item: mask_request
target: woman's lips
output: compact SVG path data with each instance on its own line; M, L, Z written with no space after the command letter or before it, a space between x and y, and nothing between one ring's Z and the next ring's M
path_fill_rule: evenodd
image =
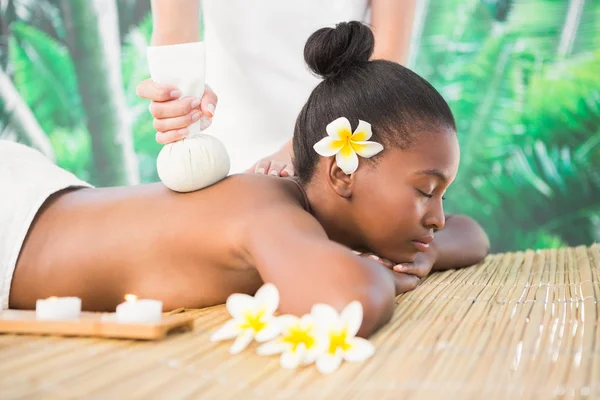
M429 244L422 242L414 240L413 239L412 243L416 249L420 252L426 252L429 248Z
M434 236L431 235L423 237L413 240L412 239L412 243L416 249L420 252L425 252L429 249L430 245L430 244L433 240L433 237Z

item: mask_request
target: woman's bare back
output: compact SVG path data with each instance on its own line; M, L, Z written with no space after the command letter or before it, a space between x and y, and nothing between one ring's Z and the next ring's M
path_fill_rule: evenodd
M61 193L48 200L32 224L18 261L11 290L10 308L33 308L37 298L71 295L81 297L85 310L112 311L126 293L134 293L138 296L163 300L165 309L184 307L196 308L222 303L232 291L252 293L263 283L245 247L250 216L275 204L303 208L306 200L297 184L288 179L280 179L259 175L244 174L232 176L213 186L197 192L183 194L171 192L161 184L95 189L81 189Z

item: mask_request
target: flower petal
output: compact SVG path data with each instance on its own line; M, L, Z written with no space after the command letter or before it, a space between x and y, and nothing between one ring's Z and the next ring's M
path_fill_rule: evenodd
M336 162L338 166L343 172L347 174L351 174L355 172L358 167L358 157L356 153L349 143L346 143L342 148L336 155Z
M364 158L368 158L372 157L377 154L383 150L383 146L377 142L365 141L351 141L350 144L355 152L360 156Z
M290 369L296 369L303 359L306 352L306 348L305 348L304 344L299 344L295 351L287 351L281 354L280 363L283 368Z
M367 340L359 337L348 339L348 343L350 346L350 348L344 352L344 359L349 362L361 362L369 358L373 355L375 351L375 347Z
M343 146L345 142L340 140L336 140L328 136L326 136L318 142L313 146L314 150L320 155L324 157L329 157L334 155L340 151Z
M298 322L300 327L303 329L307 329L309 328L315 324L313 316L310 314L305 314L300 318Z
M321 322L317 323L314 338L315 336L316 342L316 347L313 348L314 350L322 353L328 350L330 346L330 336L331 332L339 331L341 324L337 316L337 320L332 322Z
M257 305L255 300L253 297L246 294L234 293L229 296L226 302L226 307L228 311L234 319L242 318L244 313L249 310L255 310Z
M360 120L359 119L359 123L352 136L351 135L351 140L354 141L365 141L371 138L372 134L372 128L370 123Z
M354 337L360 328L362 323L363 315L363 309L361 303L358 301L352 301L341 311L340 318L342 323L346 328L348 337Z
M290 344L277 339L278 340L273 340L268 342L261 345L257 348L257 354L267 356L269 355L278 354L287 351L291 348Z
M246 329L240 333L230 348L230 354L237 354L246 348L253 338L253 333L254 333L253 329Z
M293 325L298 324L300 320L297 316L289 314L285 314L277 317L277 321L279 325L282 332L284 332L291 328Z
M318 303L314 305L311 309L311 313L317 325L321 328L339 327L340 323L340 317L337 311L331 305Z
M316 336L317 341L307 352L304 357L303 365L308 365L313 363L321 356L327 351L329 343L325 334L325 338Z
M275 338L281 331L281 326L275 318L270 318L265 327L256 333L255 338L258 342L264 342Z
M342 140L351 138L352 132L351 125L348 119L344 117L340 117L328 124L326 128L326 131L329 136L335 140Z
M302 365L305 366L309 365L315 362L321 354L313 351L309 352L307 352L302 361Z
M265 316L271 316L277 309L279 305L279 294L278 290L274 284L270 283L266 283L260 288L259 288L254 297L258 307L265 307Z
M211 335L210 340L214 342L219 341L230 339L237 336L240 332L239 323L234 319L228 321L221 327Z
M326 353L319 357L316 362L316 366L319 371L323 374L328 374L338 369L342 361L342 353L340 349L334 354Z

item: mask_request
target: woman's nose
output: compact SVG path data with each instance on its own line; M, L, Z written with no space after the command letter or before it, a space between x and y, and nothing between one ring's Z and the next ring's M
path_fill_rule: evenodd
M445 225L445 216L441 199L436 201L430 201L430 205L424 218L424 225L428 228L434 230L438 230L442 229Z

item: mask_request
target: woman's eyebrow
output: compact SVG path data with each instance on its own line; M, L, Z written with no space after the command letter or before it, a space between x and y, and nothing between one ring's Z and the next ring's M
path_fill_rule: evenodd
M432 176L436 177L443 182L446 183L449 181L448 177L440 171L436 169L428 169L426 170L422 170L415 173L415 175L425 175Z

